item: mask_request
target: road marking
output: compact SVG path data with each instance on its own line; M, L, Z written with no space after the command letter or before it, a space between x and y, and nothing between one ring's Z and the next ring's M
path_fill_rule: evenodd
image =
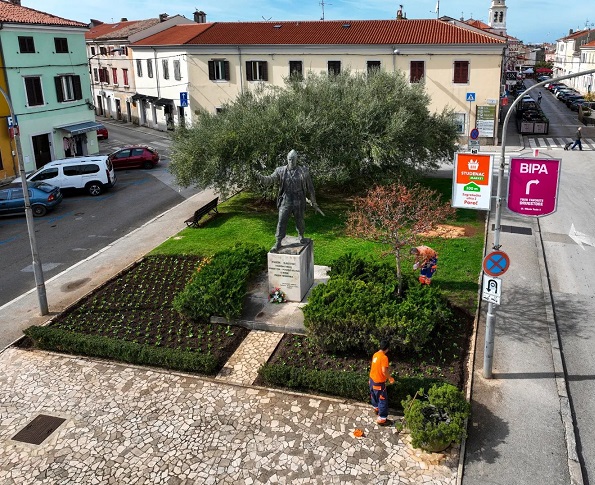
M589 245L590 246L595 247L595 239L583 233L576 231L574 224L572 222L571 227L569 234L569 237L585 251L583 244Z

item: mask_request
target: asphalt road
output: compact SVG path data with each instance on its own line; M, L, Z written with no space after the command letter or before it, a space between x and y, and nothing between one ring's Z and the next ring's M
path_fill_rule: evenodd
M110 135L108 140L100 141L101 153L108 153L117 147L132 143L146 143L155 147L163 157L160 165L152 170L141 169L117 171L117 186L97 197L81 194L67 195L59 206L45 217L34 219L37 243L45 279L49 278L106 246L154 217L198 192L198 189L190 188L182 189L176 185L168 169L168 149L170 142L167 134L113 122L106 122ZM36 286L31 266L32 258L24 216L0 217L0 260L2 264L0 275L0 306Z

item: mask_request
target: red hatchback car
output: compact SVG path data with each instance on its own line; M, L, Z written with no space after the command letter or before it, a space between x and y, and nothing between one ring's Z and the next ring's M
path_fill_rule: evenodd
M151 147L143 145L131 145L119 149L109 155L108 159L112 162L114 169L140 168L151 169L155 167L159 163L160 157L157 151Z
M101 125L101 127L97 129L97 138L100 139L108 139L108 132L107 128L103 125Z

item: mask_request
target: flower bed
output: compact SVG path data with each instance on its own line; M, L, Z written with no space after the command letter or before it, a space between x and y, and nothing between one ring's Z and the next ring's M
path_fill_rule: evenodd
M197 257L163 256L151 256L144 259L110 281L59 316L47 327L35 327L34 331L27 333L35 340L44 339L46 349L49 341L53 342L55 349L105 357L119 358L119 354L132 355L130 359L122 359L130 362L168 366L167 362L177 361L173 368L215 374L233 353L248 333L247 329L221 324L199 323L180 315L172 306L175 296L182 291L199 265L201 260ZM215 364L196 365L196 357L190 354L210 355ZM94 337L91 343L84 344L80 338L71 338L71 334ZM164 353L151 350L148 358L142 348L165 349ZM69 346L64 343L60 349L60 335L68 336ZM175 358L170 357L172 352L180 354ZM125 342L124 346L118 346L117 342ZM91 349L92 353L85 352L84 348Z

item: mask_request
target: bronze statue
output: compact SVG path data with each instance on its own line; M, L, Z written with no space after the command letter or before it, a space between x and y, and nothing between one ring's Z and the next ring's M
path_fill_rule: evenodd
M313 184L307 167L297 165L297 153L294 149L287 154L287 165L276 168L270 176L265 176L255 173L259 180L266 185L276 182L280 183L277 200L277 206L279 210L279 215L276 233L276 243L270 251L277 252L282 246L282 242L286 235L287 224L290 216L294 216L297 230L301 243L308 242L304 237L305 226L304 219L307 199L316 211L325 216L316 203Z

